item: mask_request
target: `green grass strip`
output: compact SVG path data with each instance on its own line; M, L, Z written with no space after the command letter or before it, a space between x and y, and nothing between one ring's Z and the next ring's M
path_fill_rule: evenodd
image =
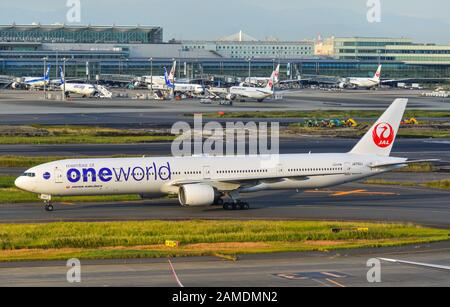
M449 239L449 231L402 224L300 221L180 221L176 222L164 221L147 221L141 222L73 223L27 224L9 224L0 226L0 261L67 259L68 256L89 259L129 258L212 255L216 254L229 255L248 253L287 252L315 250L320 251L347 248L394 246L409 244L441 241ZM172 248L163 246L166 240L180 241L180 247ZM334 228L343 229L338 233L333 233ZM368 231L360 230L367 227Z

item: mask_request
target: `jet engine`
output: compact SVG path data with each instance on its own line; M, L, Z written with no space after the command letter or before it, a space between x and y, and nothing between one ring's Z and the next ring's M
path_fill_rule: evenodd
M339 88L341 89L345 89L347 87L347 83L343 82L339 83Z
M226 99L231 101L236 99L236 95L230 94L229 93L226 97Z
M209 185L203 184L192 184L188 185L180 186L179 193L179 201L182 206L187 207L208 206L213 205L215 201L218 194L215 188Z

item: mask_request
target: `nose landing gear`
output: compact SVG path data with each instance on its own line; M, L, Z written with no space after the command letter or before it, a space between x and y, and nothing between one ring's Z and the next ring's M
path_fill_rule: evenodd
M54 208L50 201L45 201L44 203L44 207L45 211L49 212L53 212L54 210Z
M44 208L46 212L50 212L54 211L54 207L51 202L52 197L50 196L52 195L39 195L39 198L43 200L44 202Z

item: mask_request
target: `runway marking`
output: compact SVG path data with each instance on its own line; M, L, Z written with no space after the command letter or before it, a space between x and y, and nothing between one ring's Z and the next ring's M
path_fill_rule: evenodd
M321 193L328 194L335 197L341 196L358 195L366 195L385 196L400 195L400 194L392 192L383 192L369 191L362 189L358 189L360 190L344 191L328 191L312 190L308 190L304 192L307 193Z
M329 287L330 287L330 285L326 283L316 279L310 279L312 280L322 285L322 286Z
M345 288L347 287L335 281L330 279L326 279L327 281L341 288Z
M75 204L76 203L67 202L58 203L61 205L66 206L74 206Z
M342 278L342 277L341 275L337 275L329 272L321 272L322 274L335 278Z
M171 271L179 287L184 288L184 286L179 279L177 274L173 266L171 261L170 260L169 258L168 260L170 268Z
M450 266L440 265L426 263L416 262L407 261L394 259L384 258L377 258L380 260L388 262L401 264L413 266L418 267L422 267L426 268L433 269L441 270L450 271Z
M348 191L336 192L331 195L332 196L346 196L356 194L363 194L367 192L366 190L355 190L351 191Z

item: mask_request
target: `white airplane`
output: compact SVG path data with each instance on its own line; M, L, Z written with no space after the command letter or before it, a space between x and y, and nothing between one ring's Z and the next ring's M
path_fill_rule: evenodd
M63 93L67 96L71 94L81 95L83 98L90 97L112 98L112 93L107 89L103 86L90 84L86 83L66 83L64 73L60 66L60 73L61 77L60 84L60 89L65 92Z
M233 101L239 97L244 99L248 98L257 100L259 102L263 102L267 98L272 97L274 94L273 88L275 83L274 80L279 80L279 70L280 66L278 65L275 71L273 71L271 77L267 79L267 83L265 87L247 86L239 85L241 86L234 86L228 89L220 88L211 88L207 91L216 98L225 98L228 100Z
M402 168L412 163L433 162L437 160L423 160L409 161L405 158L395 158L390 155L407 103L408 99L397 99L352 150L348 153L324 154L297 154L269 156L224 156L220 157L204 156L181 157L138 158L84 159L62 160L34 167L28 170L15 181L15 185L22 190L38 194L45 202L45 210L50 211L54 210L51 200L53 196L77 196L138 194L144 199L167 195L178 195L180 205L188 207L222 205L227 210L236 209L243 210L249 208L249 204L241 201L240 194L269 190L292 190L321 189L359 180ZM232 202L224 202L223 197L229 197Z
M167 89L166 85L166 77L165 75L163 76L143 76L144 81L147 85L149 89L159 90L163 90ZM177 61L174 61L171 69L170 73L167 78L172 82L170 83L175 83L175 77L177 65Z
M274 87L273 79L270 79L267 84L265 88L253 87L249 87L237 86L231 87L228 94L227 99L232 100L236 99L237 97L244 98L248 98L257 100L259 102L263 102L267 98L274 96L273 85Z
M28 88L42 88L45 86L49 85L50 81L50 65L48 65L45 73L43 77L24 77L18 82L16 82L12 83L11 87L14 88L12 89L17 88L22 85Z
M244 83L248 84L257 85L267 85L268 81L272 79L275 85L279 83L279 79L280 63L276 68L272 76L273 77L266 78L268 77L248 77L246 78Z
M179 93L180 94L202 95L204 94L205 90L203 86L198 84L181 83L177 83L173 82L173 77L171 80L171 75L168 75L166 68L164 68L165 72L165 76L164 76L167 90L168 89L172 89L175 94Z
M380 65L377 70L373 78L362 78L354 77L346 78L345 81L340 84L340 87L343 88L350 86L350 87L365 88L369 89L372 88L379 86L381 82L381 77L382 65Z
M275 83L275 80L279 80L279 64L274 72L272 74L268 80L267 84L264 88L254 87L235 86L230 88L229 93L226 98L229 100L234 100L239 97L242 98L248 98L257 100L259 102L263 102L267 98L272 97L274 94L273 88Z
M76 94L80 95L84 98L89 97L94 97L98 92L94 85L90 84L67 83L66 82L65 87L65 89L63 83L61 86L61 90L62 89L64 88L66 94Z

